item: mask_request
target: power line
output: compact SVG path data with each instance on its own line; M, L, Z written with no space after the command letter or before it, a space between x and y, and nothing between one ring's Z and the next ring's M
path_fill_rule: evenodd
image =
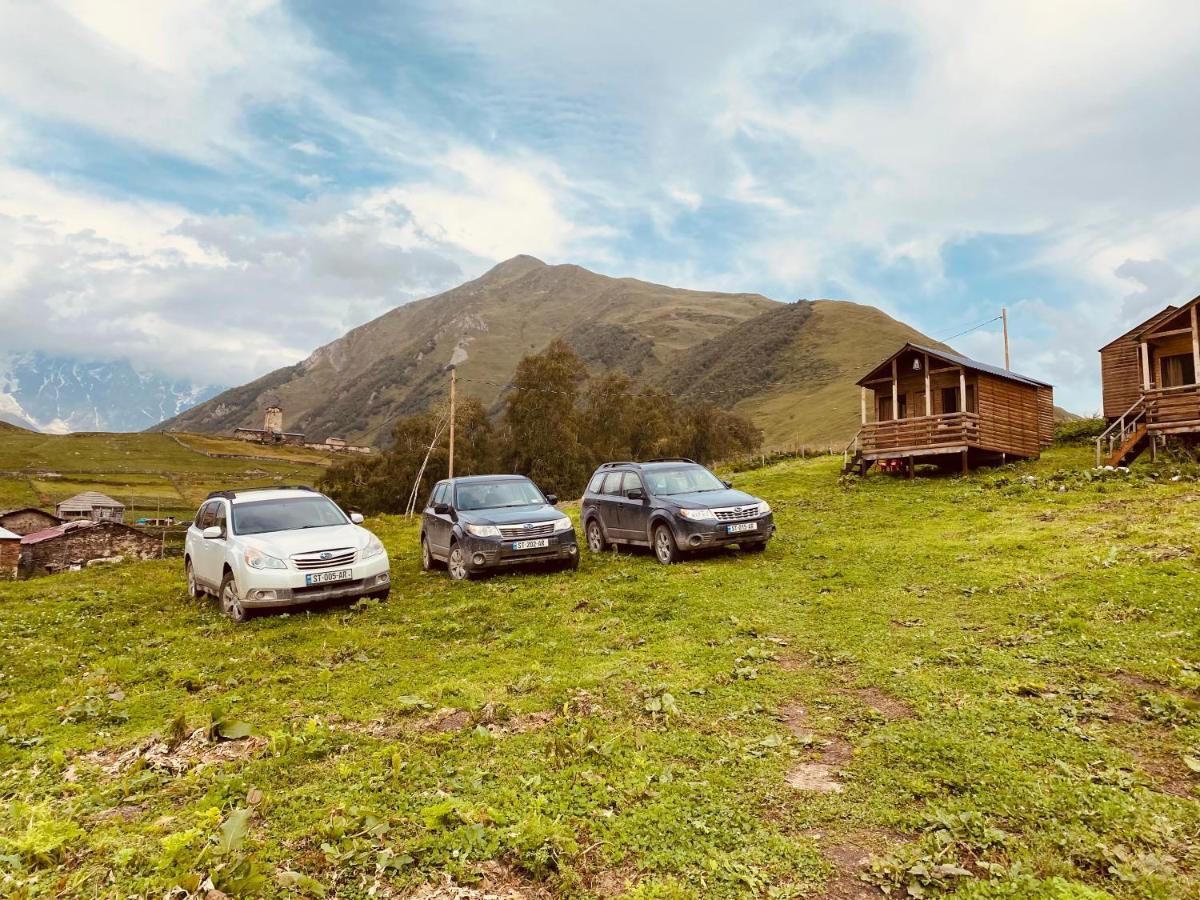
M938 343L943 343L972 332L994 322L1001 320L1004 316L1000 315L980 323L948 337L936 339Z

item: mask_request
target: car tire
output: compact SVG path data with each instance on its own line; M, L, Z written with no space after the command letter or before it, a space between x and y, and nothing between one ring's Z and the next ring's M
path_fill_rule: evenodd
M661 564L668 565L678 562L681 556L670 527L660 522L653 530L653 550L656 558Z
M451 544L447 562L447 569L451 579L460 581L469 579L470 573L467 568L466 554L457 542Z
M739 545L741 550L744 552L753 553L760 553L766 550L767 545L767 541L759 541L755 542L750 542Z
M423 536L421 539L421 564L422 570L427 572L434 570L434 560L429 542L427 537Z
M187 587L187 593L193 599L198 599L202 597L204 593L196 580L192 562L189 558L185 560L185 572Z
M239 623L245 622L249 617L249 612L242 604L241 599L238 595L235 581L232 572L226 571L221 586L219 600L221 613L234 622Z
M585 531L589 550L596 553L603 552L608 549L610 545L604 534L603 528L600 522L597 518L591 518L588 522Z

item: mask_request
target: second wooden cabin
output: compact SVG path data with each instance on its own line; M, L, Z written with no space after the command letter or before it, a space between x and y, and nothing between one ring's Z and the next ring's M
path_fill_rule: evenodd
M1000 463L1014 459L1036 458L1054 437L1053 388L1049 384L940 349L908 343L857 382L860 387L862 427L847 455L846 470L864 473L876 462L889 468L905 467L911 473L915 462L932 463L946 469Z
M1153 451L1171 435L1195 442L1200 434L1200 384L1196 381L1200 368L1200 324L1198 317L1198 297L1180 307L1168 306L1129 331L1110 342L1100 350L1104 413L1109 426L1097 441L1097 464L1127 465L1148 447Z

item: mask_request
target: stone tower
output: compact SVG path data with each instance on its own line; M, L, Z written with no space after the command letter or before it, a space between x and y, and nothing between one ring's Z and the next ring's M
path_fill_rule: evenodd
M275 406L271 406L266 409L264 424L264 431L270 434L281 434L283 431L283 420L281 407Z

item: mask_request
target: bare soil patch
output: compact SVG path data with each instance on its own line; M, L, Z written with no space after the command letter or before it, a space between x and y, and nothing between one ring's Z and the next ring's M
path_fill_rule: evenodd
M889 721L915 718L915 712L907 703L894 697L875 687L870 687L856 690L855 694L860 700L873 709Z
M214 742L209 739L207 729L201 728L194 731L173 749L166 742L156 739L138 744L124 751L108 750L93 751L81 757L85 762L96 765L109 777L115 777L139 762L153 770L173 775L178 775L199 767L248 758L260 752L268 743L265 738L255 736L234 740Z
M885 895L879 888L863 880L862 876L867 870L872 856L881 853L903 840L901 836L878 830L863 829L835 838L828 837L820 831L810 834L821 844L823 854L835 871L820 896L828 900L874 900Z
M549 900L554 896L547 888L529 883L503 864L492 861L481 865L477 871L481 877L478 883L471 885L460 885L447 876L442 881L421 886L403 895L408 900Z

